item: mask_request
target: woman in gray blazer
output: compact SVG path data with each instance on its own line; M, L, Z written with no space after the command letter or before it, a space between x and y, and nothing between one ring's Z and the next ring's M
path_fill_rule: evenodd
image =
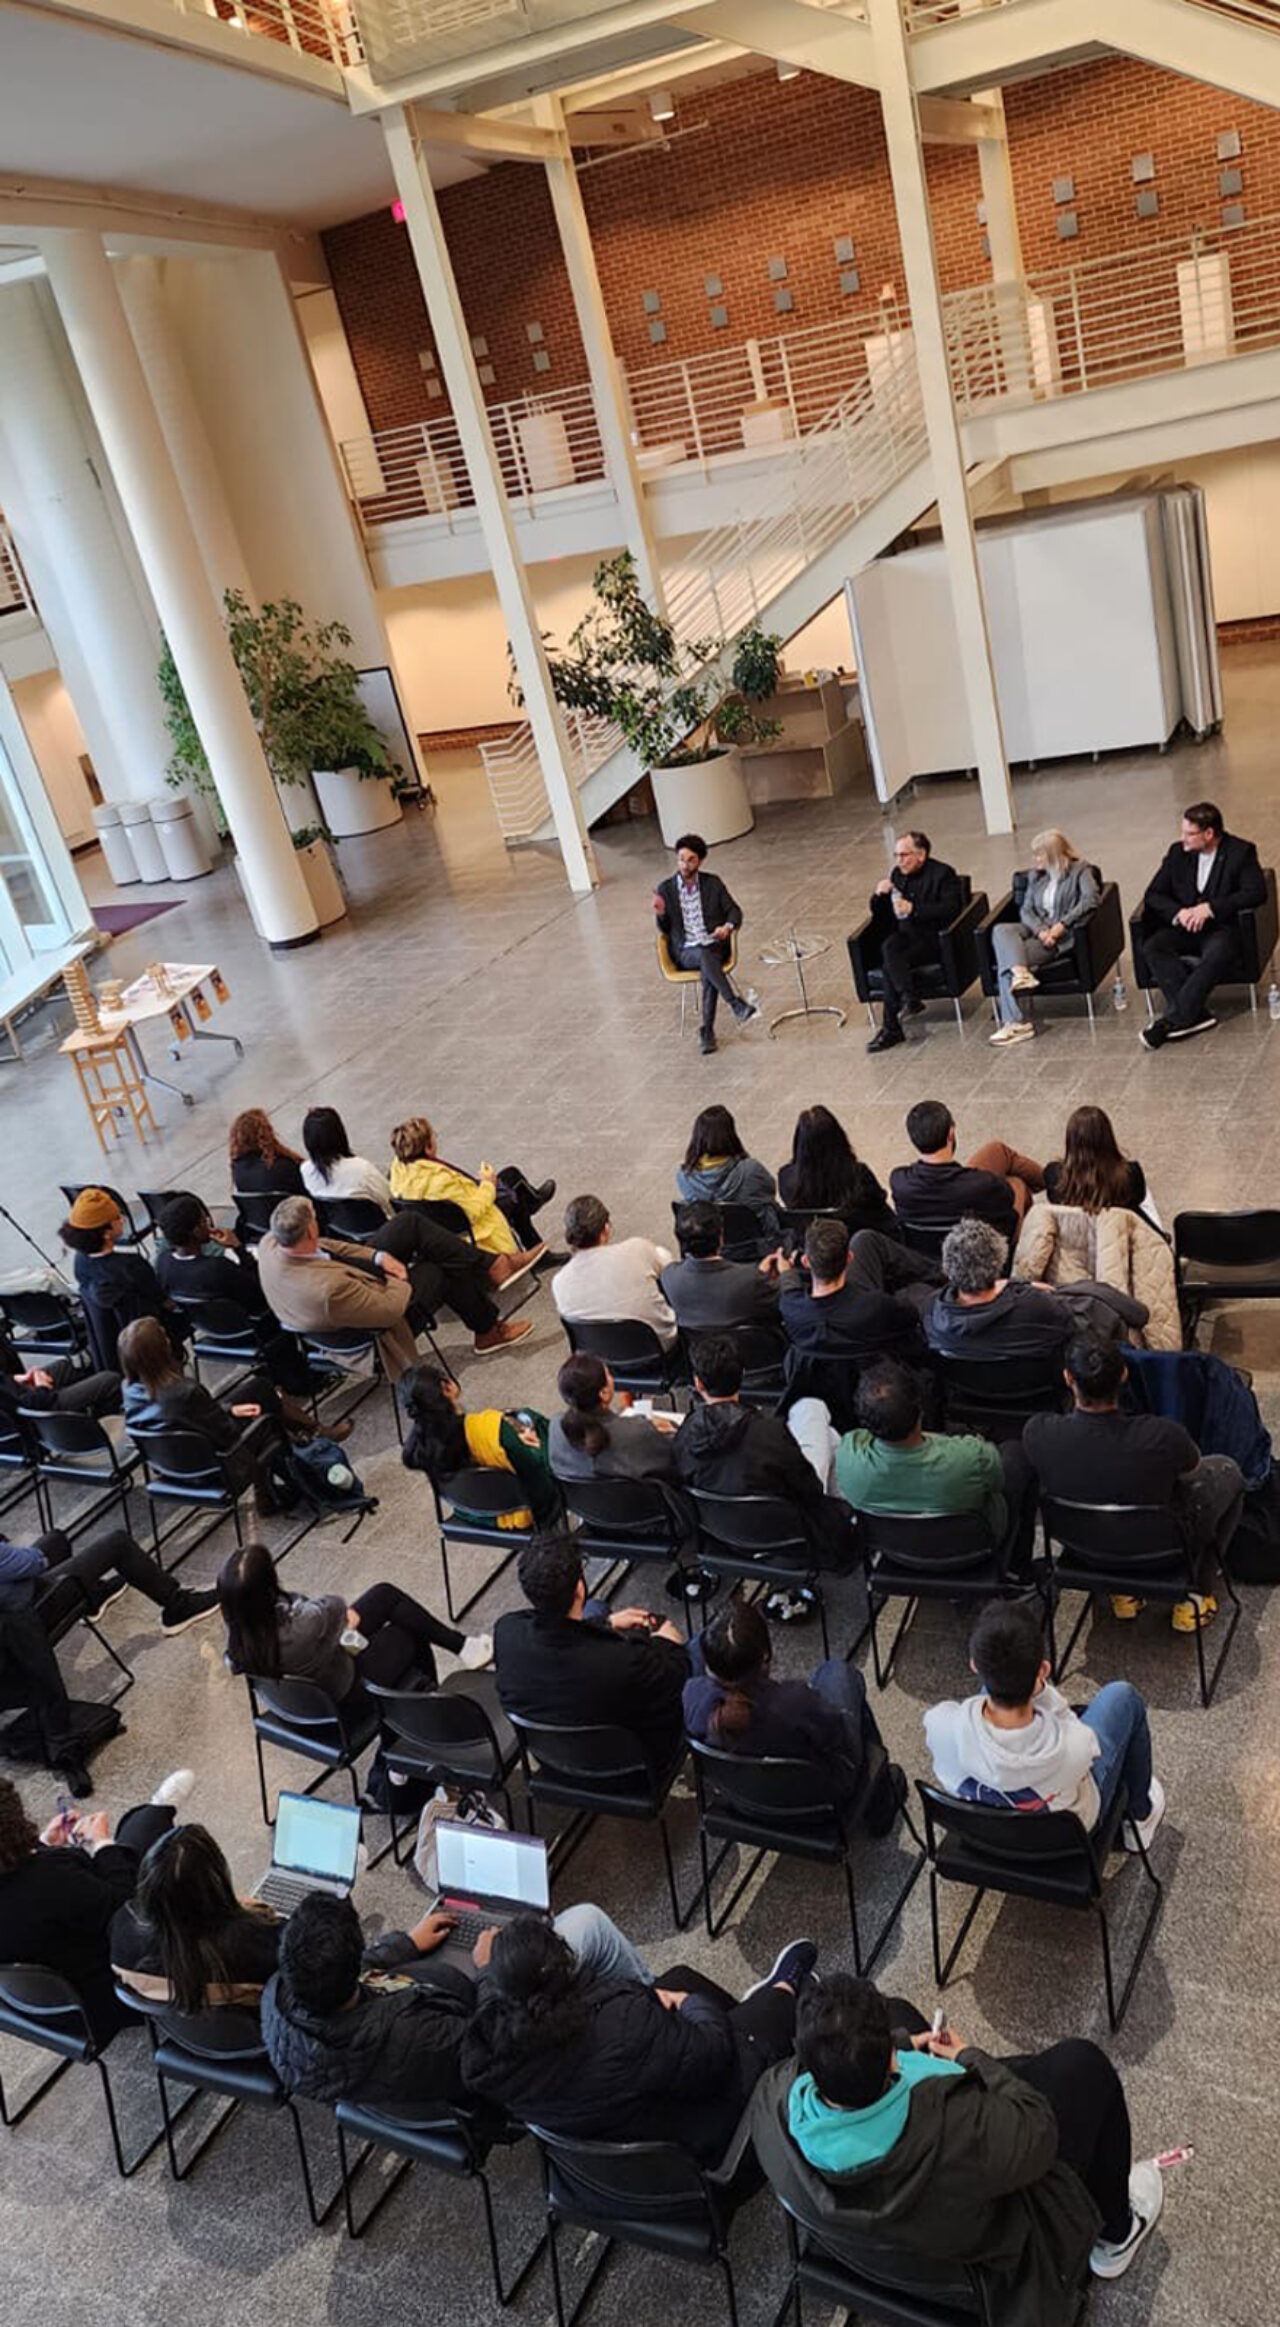
M1002 1024L989 1040L1004 1047L1035 1038L1029 998L1040 984L1035 971L1070 943L1070 932L1096 909L1100 894L1093 868L1084 862L1062 832L1052 828L1037 835L1031 845L1031 873L1022 900L1019 922L998 923L992 932L998 977L997 1006Z

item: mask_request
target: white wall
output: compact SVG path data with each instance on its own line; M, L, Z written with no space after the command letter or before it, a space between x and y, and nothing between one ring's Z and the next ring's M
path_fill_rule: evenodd
M296 314L304 337L315 382L335 444L358 444L361 448L356 463L355 483L363 499L381 496L385 488L380 462L372 442L371 424L334 293L330 289L312 288L296 295Z
M12 682L11 690L13 701L65 841L73 847L95 839L91 818L92 798L78 758L88 747L71 699L56 669Z
M855 654L845 595L842 591L787 643L783 655L784 665L789 674L800 675L811 669L849 673L856 670Z
M1280 443L1272 442L1174 462L1160 474L1204 488L1216 617L1222 623L1280 614ZM1094 479L1087 485L1053 487L1049 498L1056 503L1119 490L1131 481L1129 472Z

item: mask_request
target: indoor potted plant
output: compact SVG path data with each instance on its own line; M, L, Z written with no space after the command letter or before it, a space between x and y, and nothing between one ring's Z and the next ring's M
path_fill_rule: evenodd
M736 746L768 740L780 730L754 708L776 692L780 674L780 639L754 626L732 642L703 640L681 648L669 623L647 606L630 553L623 553L596 568L593 604L571 633L564 651L549 650L549 668L557 699L566 706L612 722L650 777L664 840L671 844L684 829L696 829L711 843L730 839L750 829L754 821Z

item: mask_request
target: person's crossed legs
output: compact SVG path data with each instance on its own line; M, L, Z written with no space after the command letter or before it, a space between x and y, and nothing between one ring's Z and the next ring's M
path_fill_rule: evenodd
M1201 1023L1208 1013L1208 1002L1214 986L1240 973L1241 963L1235 930L1210 927L1198 934L1174 927L1160 928L1144 941L1147 962L1162 996L1169 1031L1177 1032Z
M1125 1680L1106 1684L1080 1716L1084 1724L1098 1737L1101 1749L1092 1766L1092 1775L1099 1795L1102 1820L1106 1818L1119 1785L1124 1783L1131 1815L1141 1823L1151 1813L1152 1750L1147 1710L1140 1692Z

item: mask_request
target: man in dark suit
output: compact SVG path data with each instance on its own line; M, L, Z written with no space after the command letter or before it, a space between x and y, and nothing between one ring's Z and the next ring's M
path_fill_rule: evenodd
M1254 843L1226 834L1220 809L1210 802L1192 804L1183 814L1180 841L1171 846L1144 898L1144 911L1161 923L1145 940L1146 957L1164 998L1166 1014L1141 1030L1140 1039L1149 1050L1213 1029L1216 1022L1206 1007L1213 987L1242 969L1238 932L1239 914L1264 902L1266 890Z
M881 1028L866 1047L873 1055L902 1043L901 1017L915 1015L924 1006L916 999L912 971L939 958L938 935L960 915L964 901L960 878L952 867L932 857L929 837L921 831L906 831L895 841L893 873L878 883L870 901L873 915L892 911L895 926L882 942L881 962L884 990Z
M700 1047L704 1055L716 1051L715 1025L718 998L724 998L739 1024L747 1024L759 1016L758 1004L752 992L739 997L725 967L731 934L742 925L742 911L717 875L702 870L708 843L697 834L686 834L676 844L677 872L659 885L652 900L659 930L667 940L672 955L679 967L700 969L702 1004Z
M656 1627L647 1611L632 1607L614 1612L587 1600L580 1555L570 1534L547 1533L534 1538L520 1553L517 1572L528 1607L502 1615L494 1628L494 1660L499 1698L506 1712L553 1726L621 1725L639 1737L654 1770L664 1769L678 1749L683 1735L682 1692L691 1669L685 1644L670 1622Z
M762 1263L727 1261L723 1255L723 1230L719 1209L710 1202L695 1202L680 1207L675 1223L682 1259L663 1268L658 1282L676 1317L677 1327L688 1333L718 1332L744 1326L773 1328L782 1344L778 1324L778 1261L772 1254Z

